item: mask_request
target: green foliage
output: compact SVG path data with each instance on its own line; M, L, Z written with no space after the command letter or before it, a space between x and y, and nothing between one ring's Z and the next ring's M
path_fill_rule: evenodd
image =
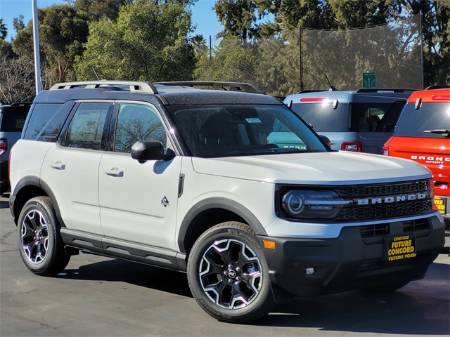
M141 0L122 7L116 22L106 19L91 23L89 38L83 56L78 58L76 67L79 79L91 79L96 78L142 80L153 81L160 80L191 79L195 62L193 46L189 42L188 35L191 31L191 16L184 6L173 2L162 5L158 5L149 0Z
M42 55L43 75L44 83L51 84L51 83L75 79L76 77L73 71L73 65L76 56L81 54L88 34L88 26L86 20L79 15L71 5L54 5L39 11L39 23L40 43ZM13 42L13 48L15 53L21 57L33 58L32 26L31 21L27 26L18 32Z
M6 37L8 32L5 23L4 23L2 18L0 18L0 40L4 40Z

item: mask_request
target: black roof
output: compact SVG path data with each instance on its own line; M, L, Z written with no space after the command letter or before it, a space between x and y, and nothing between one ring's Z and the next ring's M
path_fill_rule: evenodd
M63 89L45 90L38 94L33 102L38 103L63 103L73 100L124 100L141 101L166 105L186 105L231 104L269 104L278 105L282 104L279 100L272 96L263 94L246 92L215 90L196 89L188 87L173 85L157 85L157 93L131 91L124 87L120 86L109 86L94 88L90 88L76 87L68 89Z

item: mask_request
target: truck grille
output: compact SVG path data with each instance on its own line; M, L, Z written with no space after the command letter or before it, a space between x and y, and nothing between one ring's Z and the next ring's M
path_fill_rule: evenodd
M432 210L432 203L431 196L429 193L426 198L418 200L398 201L387 203L381 203L366 205L351 204L344 207L340 210L336 218L338 220L350 221L355 220L360 220L381 219L422 214ZM405 195L413 193L430 192L430 188L428 180L419 180L421 181L406 182L387 184L365 185L360 185L336 188L336 192L345 199L372 198L376 197Z

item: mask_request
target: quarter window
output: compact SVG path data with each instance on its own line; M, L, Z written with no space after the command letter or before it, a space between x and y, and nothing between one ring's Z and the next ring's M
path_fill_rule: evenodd
M93 149L97 150L101 149L102 141L104 137L105 124L108 114L112 109L113 104L107 103L81 103L78 108L70 124L66 139L66 143L69 147Z
M167 135L164 126L159 117L157 112L151 107L143 104L125 103L120 105L116 131L114 148L116 152L120 152L129 153L133 144L138 141L146 142L147 141L160 141L166 148L167 140Z

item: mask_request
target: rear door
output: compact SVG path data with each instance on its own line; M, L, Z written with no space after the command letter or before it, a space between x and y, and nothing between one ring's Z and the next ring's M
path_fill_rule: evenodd
M351 103L351 130L357 133L358 140L362 145L363 152L379 154L383 154L383 146L385 143L391 136L402 109L405 104L404 99L392 102L376 103L371 102L363 103Z
M51 189L57 201L64 222L68 229L101 235L103 234L101 227L98 190L98 170L105 147L108 127L114 104L110 102L100 101L79 102L76 106L66 129L60 137L59 143L51 148L45 158L42 169L42 179Z

